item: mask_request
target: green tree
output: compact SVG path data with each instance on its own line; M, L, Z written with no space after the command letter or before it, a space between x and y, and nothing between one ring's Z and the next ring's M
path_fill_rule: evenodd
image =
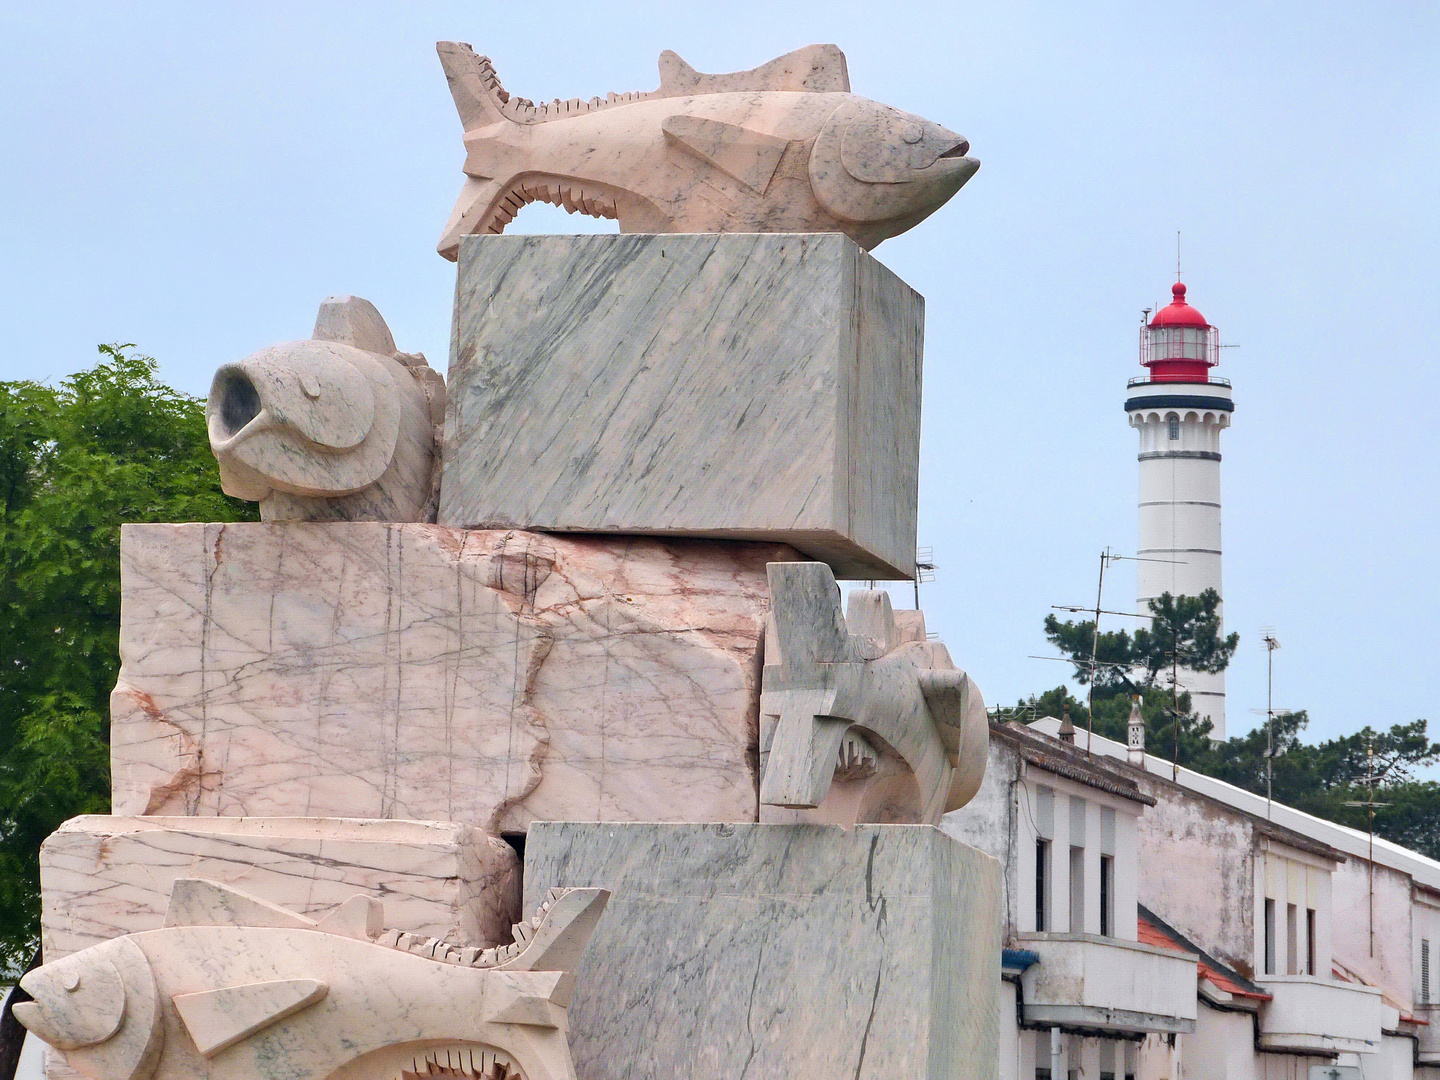
M222 495L206 435L203 402L159 383L154 359L133 353L133 345L106 345L98 364L52 387L28 381L0 383L0 739L0 963L11 973L24 966L38 936L38 849L44 838L69 816L109 810L108 695L117 678L120 585L119 534L122 522L255 519L254 507Z
M1366 777L1374 776L1375 834L1440 859L1440 783L1415 780L1416 770L1440 763L1440 744L1429 741L1427 721L1420 719L1379 732L1368 726L1355 733L1308 745L1300 737L1309 719L1304 711L1276 716L1272 723L1273 755L1271 790L1274 800L1323 818L1364 830L1369 828L1367 808L1353 804L1369 802L1370 792ZM1199 770L1257 794L1266 795L1267 735L1263 724L1252 731L1217 745L1196 766Z
M1147 629L1102 633L1095 639L1093 621L1061 622L1051 614L1044 622L1047 639L1075 665L1075 679L1086 686L1093 643L1099 664L1092 689L1095 733L1123 743L1134 694L1140 696L1148 752L1261 795L1267 794L1267 759L1273 799L1319 817L1361 829L1369 828L1368 799L1367 776L1374 776L1375 834L1440 859L1440 784L1414 779L1417 770L1440 762L1440 743L1430 742L1425 719L1395 725L1383 732L1370 729L1311 745L1300 737L1309 720L1304 710L1275 716L1268 739L1264 725L1218 744L1209 740L1210 724L1194 715L1188 693L1173 701L1167 676L1176 647L1186 668L1215 672L1226 669L1238 643L1238 634L1221 637L1217 594L1209 591L1197 597L1166 595L1151 603L1152 623ZM1026 721L1041 716L1060 716L1067 708L1076 727L1083 730L1092 721L1087 707L1063 685L1018 702L1014 710L997 710L997 718Z
M1093 688L1094 732L1124 742L1133 696L1139 695L1146 727L1146 742L1152 753L1177 759L1181 765L1193 766L1210 750L1210 722L1195 715L1189 692L1171 693L1170 676L1175 662L1188 669L1215 672L1224 671L1236 650L1239 635L1221 636L1220 598L1214 590L1207 590L1196 597L1166 593L1149 603L1152 624L1133 633L1123 630L1095 634L1094 620L1061 621L1054 615L1047 616L1044 626L1048 641L1075 665L1075 679L1083 685L1089 682L1092 647L1097 662ZM1088 709L1075 702L1071 707L1072 721L1084 728L1090 721Z
M1137 681L1146 688L1159 684L1162 674L1169 672L1178 653L1178 666L1214 674L1226 669L1238 645L1239 633L1221 637L1220 599L1217 592L1209 588L1198 596L1173 596L1168 592L1148 604L1152 618L1150 627L1137 630L1133 635L1126 631L1105 632L1096 637L1094 620L1060 622L1052 613L1045 620L1046 635L1052 644L1075 663L1076 679L1084 686L1089 679L1092 642L1098 664L1095 677L1096 693L1116 694Z

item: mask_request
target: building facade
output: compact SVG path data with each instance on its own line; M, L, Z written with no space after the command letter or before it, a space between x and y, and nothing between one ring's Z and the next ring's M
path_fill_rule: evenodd
M1440 1012L1430 974L1431 951L1440 938L1440 862L1367 834L1312 816L1154 757L1134 759L1127 745L1082 733L1079 754L1089 742L1089 758L1134 781L1137 793L1153 800L1136 819L1136 877L1142 941L1168 938L1173 947L1198 955L1198 1012L1194 1031L1177 1036L1175 1071L1147 1076L1230 1080L1440 1080ZM1028 729L1053 743L1061 723L1046 717ZM1334 1078L1311 1071L1345 1069Z

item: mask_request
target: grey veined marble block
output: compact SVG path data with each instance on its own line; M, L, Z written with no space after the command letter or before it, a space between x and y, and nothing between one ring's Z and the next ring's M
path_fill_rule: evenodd
M701 235L471 236L460 245L439 522L458 526L736 538L786 542L849 578L909 578L914 568L924 299L843 234Z
M828 1077L990 1080L996 1075L1001 942L998 862L927 825L861 825L847 831L829 825L688 825L536 822L527 836L525 875L526 909L551 886L604 886L614 894L577 971L570 1040L579 1080L697 1077Z

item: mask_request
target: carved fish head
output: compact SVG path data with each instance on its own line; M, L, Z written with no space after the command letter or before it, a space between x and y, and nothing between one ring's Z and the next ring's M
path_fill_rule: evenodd
M85 1075L110 1080L142 1080L152 1072L164 1040L160 1004L155 979L144 953L131 939L119 937L33 970L21 979L20 987L34 999L14 1005L15 1017L32 1033L50 1045L65 1051L68 1064Z
M968 155L969 141L956 133L923 118L868 99L849 97L834 111L817 137L809 160L809 173L815 197L825 209L842 221L875 226L875 242L908 229L947 202L976 172L980 162Z
M264 520L368 519L425 520L434 469L436 425L443 420L443 381L419 358L397 353L388 329L372 305L355 297L340 297L322 304L314 339L269 347L217 370L206 407L210 445L219 463L223 491L235 497L260 502Z

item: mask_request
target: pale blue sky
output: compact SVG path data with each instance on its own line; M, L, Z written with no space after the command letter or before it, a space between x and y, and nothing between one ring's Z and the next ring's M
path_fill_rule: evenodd
M400 347L445 363L453 269L432 251L460 183L460 130L432 46L438 38L465 40L492 57L508 88L534 100L654 88L658 52L671 47L704 71L744 69L808 42L834 41L846 51L855 92L922 114L966 135L984 166L973 182L931 220L875 252L928 298L920 543L934 546L941 576L922 593L930 621L993 703L1058 684L1064 668L1026 658L1047 651L1039 625L1052 604L1090 601L1098 551L1135 549L1135 440L1122 411L1141 309L1168 295L1179 229L1191 299L1234 345L1216 373L1234 380L1237 411L1224 443L1226 616L1244 639L1229 680L1232 731L1250 726L1266 692L1258 626L1278 629L1276 704L1310 709L1314 737L1437 714L1437 462L1440 458L1437 175L1440 171L1440 9L1423 3L892 3L568 4L0 4L0 318L7 344L0 377L56 378L92 362L97 341L133 341L158 358L173 385L203 395L214 367L274 341L307 336L320 298L341 291L367 296L386 314ZM515 225L538 232L599 225L548 208L529 208ZM1119 571L1107 606L1130 607L1134 575Z

